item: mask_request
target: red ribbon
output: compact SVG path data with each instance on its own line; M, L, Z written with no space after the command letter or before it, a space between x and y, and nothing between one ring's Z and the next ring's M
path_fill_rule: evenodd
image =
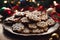
M50 16L53 17L51 18L57 22L60 22L60 18L59 20L56 16L55 18L55 15L60 17L60 14L55 12L53 12L53 14L52 12Z

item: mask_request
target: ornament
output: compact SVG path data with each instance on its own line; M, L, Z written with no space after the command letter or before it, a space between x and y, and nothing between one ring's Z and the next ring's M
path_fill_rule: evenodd
M34 7L29 7L28 9L29 11L33 11L34 9Z
M9 8L4 8L4 12L8 13L10 16L11 12L11 9Z
M55 21L59 21L53 16L57 13L55 12L53 12L50 14L51 18Z
M32 0L32 2L37 2L34 0Z
M30 0L25 0L28 1Z
M49 38L49 40L53 40L53 38Z
M32 2L32 0L29 0L29 2Z
M54 5L56 9L55 8L56 12L60 13L60 4L59 4L55 1L53 1Z
M59 23L60 21L60 4L59 4L55 6L55 10L57 15L58 21Z
M60 14L59 14L56 12L52 12L50 15L52 19L56 22L60 22L60 18L59 20L60 17Z
M18 5L19 4L22 2L18 1Z
M54 37L59 38L59 35L56 33L54 33L50 36Z
M0 9L5 9L7 7L3 7Z
M12 10L10 8L3 7L0 9L8 10Z
M15 5L17 6L12 7L12 10L19 10L20 9L19 6Z
M6 5L7 1L7 0L5 0L4 2Z
M19 11L17 10L13 11L16 13Z
M55 1L53 1L54 5L55 6L59 4Z
M50 40L59 40L59 35L57 33L53 33L51 36L52 37L48 39Z
M9 8L5 8L5 10L12 10Z
M42 6L40 6L36 9L39 11L43 11L44 9L44 7Z
M10 16L14 14L13 13L11 10L4 10L4 14L5 13Z
M1 7L0 12L4 11L4 8L2 8Z
M26 8L21 8L20 11L25 11L29 9L25 7Z
M11 14L11 10L5 10L6 13Z
M0 10L0 15L6 8L6 7L2 7Z
M37 6L40 6L39 2L38 4L37 2Z
M53 11L53 8L49 8L46 10L48 13Z
M54 39L52 40L59 40L59 35L57 33L54 33L50 36Z
M15 1L11 1L11 4L15 3L13 2Z
M19 11L24 11L24 8L23 8Z

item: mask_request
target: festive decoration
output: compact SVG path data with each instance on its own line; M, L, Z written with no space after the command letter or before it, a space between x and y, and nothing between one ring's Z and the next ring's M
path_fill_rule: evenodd
M14 1L11 1L11 4L14 4Z
M25 0L28 1L30 0Z
M6 7L2 7L0 10L0 13L2 13Z
M40 6L39 2L38 4L37 2L37 6Z
M57 11L60 15L60 4L58 5L56 5L56 13Z
M49 38L49 40L53 40L53 38Z
M26 7L23 8L22 7L20 11L25 11L29 9Z
M59 40L59 35L57 33L53 33L51 36L52 37L48 39L50 40Z
M18 1L18 5L19 4L22 2Z
M56 33L54 33L50 36L54 37L55 36L57 38L59 38L59 35Z
M7 7L3 7L0 9L5 9Z
M60 22L60 4L56 3L56 1L54 1L54 7L52 11L51 16L56 22ZM55 8L55 9L54 10L54 8Z
M60 4L59 4L55 1L53 1L54 5L56 8L56 12L60 13Z
M32 0L32 2L37 2L34 0Z
M2 7L0 10L1 11L1 14L5 15L3 13L7 13L9 15L13 14L11 13L11 9L10 8ZM2 13L2 12L4 12Z
M1 3L0 3L1 5L4 5L2 6L3 8L2 9L0 9L0 13L2 13L4 11L5 12L6 11L7 14L9 15L14 13L11 13L12 10L14 12L15 10L18 10L18 11L26 11L26 10L29 10L29 11L34 11L34 10L43 11L46 10L46 9L51 7L52 9L50 9L50 11L47 10L49 14L49 12L52 12L52 14L50 14L51 16L55 21L60 21L57 17L54 17L55 14L60 17L60 4L58 3L59 1L54 1L54 0L2 0ZM52 9L55 7L56 9L55 9L56 12L54 13L54 12L52 12L53 10ZM5 6L4 8L3 6ZM3 4L3 3L5 3ZM53 5L55 5L53 6ZM8 7L6 8L6 7ZM53 4L54 3L54 4Z
M36 2L40 4L41 5L42 5L46 8L50 7L50 5L53 5L53 0L36 0Z
M56 12L53 12L49 15L57 22L59 22L60 21L57 16L58 16Z
M5 10L5 12L9 15L11 15L11 10Z
M29 7L28 9L29 11L33 11L34 9L34 7Z
M3 2L6 3L7 3L7 1L7 0Z
M39 6L37 10L39 11L43 11L44 9L44 7L43 6Z
M13 10L19 10L20 9L19 6L15 5L17 6L13 6L12 9Z
M59 40L59 35L57 33L54 33L50 36L54 39L52 40Z
M0 10L0 14L2 15L4 11L6 8L7 7L2 7Z

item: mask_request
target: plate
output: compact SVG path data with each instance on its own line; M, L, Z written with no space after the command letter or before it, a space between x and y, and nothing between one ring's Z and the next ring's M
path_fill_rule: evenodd
M46 35L52 33L58 29L59 27L59 23L56 23L55 25L49 28L47 32L42 33L38 34L25 34L13 32L12 28L8 26L7 26L4 24L2 25L4 29L12 33L13 34L25 36L30 36L41 35Z

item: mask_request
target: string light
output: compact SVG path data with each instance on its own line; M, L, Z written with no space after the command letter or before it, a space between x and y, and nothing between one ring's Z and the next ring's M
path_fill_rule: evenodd
M37 2L34 0L32 0L32 2Z
M49 40L53 40L53 38L49 38Z
M32 2L32 0L29 0L29 2Z
M7 0L5 0L4 3L7 3Z
M11 1L12 5L14 2L15 1Z
M16 14L18 11L19 10L15 10Z
M55 6L58 5L56 1L53 1L53 2Z
M18 1L18 5L19 4L22 2Z
M30 0L25 0L28 1Z
M37 7L38 6L41 4L37 3Z
M29 0L29 3L30 2L34 2L35 3L37 1L33 0ZM28 1L28 0L27 0L27 1Z

